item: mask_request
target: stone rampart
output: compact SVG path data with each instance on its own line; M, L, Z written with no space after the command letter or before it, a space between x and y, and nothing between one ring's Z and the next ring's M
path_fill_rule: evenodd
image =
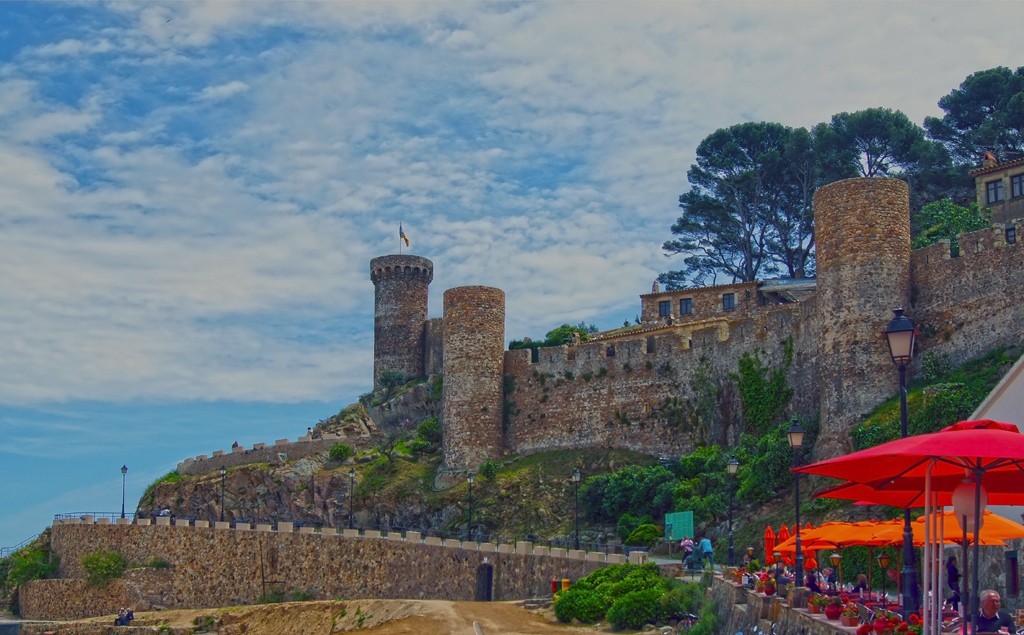
M508 553L474 543L435 545L425 543L412 531L406 541L391 537L351 537L324 530L321 534L162 525L110 525L54 523L50 545L60 561L60 579L39 581L25 588L22 597L23 616L30 619L59 619L109 613L110 603L127 602L138 608L155 605L171 608L199 608L256 603L262 593L262 578L286 593L298 590L310 592L311 599L356 598L473 600L475 593L477 567L486 560L494 565L493 596L495 600L521 599L549 593L552 578L578 579L605 565L605 558L573 559L549 555L548 550ZM170 580L124 579L109 586L94 600L70 601L71 596L83 594L81 557L100 549L120 551L131 567L141 565L156 557L166 560L171 568L149 573L170 576ZM623 558L608 556L609 561L618 562ZM91 590L85 590L86 598L92 598Z
M943 241L915 251L911 257L912 288L909 315L921 331L916 359L919 364L925 353L948 354L952 363L956 364L978 356L995 346L1019 345L1024 335L1024 304L1021 300L1021 292L1024 287L1024 244L1006 244L1004 228L997 226L959 236L960 257L950 258L950 241ZM1017 236L1022 228L1017 221Z
M776 365L782 361L786 340L793 338L795 360L788 377L806 410L798 413L810 416L816 404L814 382L817 346L815 336L800 325L806 310L799 304L764 307L747 319L734 320L716 319L659 329L634 339L626 338L538 350L539 362L532 363L529 349L505 352L507 426L504 443L509 452L526 453L550 450L595 447L623 449L677 458L706 443L730 443L735 441L739 398L728 375L737 371L740 354L760 349L762 360ZM695 381L705 376L721 382L725 407L715 409L719 420L711 424L692 415Z
M240 446L227 451L219 450L210 455L200 455L194 458L188 458L177 465L177 473L184 475L199 475L218 470L223 466L228 468L257 463L265 463L278 464L282 462L279 455L285 455L285 460L297 460L305 457L330 451L333 446L339 443L344 443L357 450L372 446L372 438L365 432L359 435L326 434L321 438L300 437L297 441L293 442L286 439L277 440L274 444L257 443L251 449Z

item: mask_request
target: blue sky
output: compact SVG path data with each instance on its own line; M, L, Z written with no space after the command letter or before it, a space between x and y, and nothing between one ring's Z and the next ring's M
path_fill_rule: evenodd
M372 362L372 292L367 261L395 250L400 220L413 243L411 251L435 261L430 313L439 316L443 289L464 284L494 285L507 291L507 337L537 336L567 320L612 327L632 318L656 274L672 266L661 254L697 143L716 128L756 119L809 127L839 112L877 106L900 108L919 124L971 71L1024 64L1015 33L1024 11L1020 3L468 3L20 3L0 2L0 454L0 547L37 533L56 512L119 510L121 465L127 463L129 508L147 484L190 455L297 435L370 389Z

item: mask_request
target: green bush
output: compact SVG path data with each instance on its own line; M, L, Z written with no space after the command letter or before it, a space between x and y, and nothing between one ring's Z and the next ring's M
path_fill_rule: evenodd
M54 574L59 564L59 558L50 554L47 550L37 546L29 546L14 553L8 559L8 573L6 579L8 586L16 588L29 581L48 578Z
M620 517L617 526L617 533L621 540L625 541L635 529L641 525L651 523L652 519L649 515L645 515L639 518L627 512Z
M648 623L653 623L658 619L660 606L659 601L664 591L658 588L652 588L643 590L631 592L616 598L607 612L608 621L617 629L640 629Z
M700 618L697 623L692 626L688 635L714 635L717 631L719 623L719 619L717 613L717 607L714 605L709 605L700 612Z
M656 525L652 524L643 524L636 528L627 538L625 542L626 546L643 546L648 547L653 546L656 541L662 536L662 533Z
M489 458L486 462L480 465L479 470L480 475L485 478L492 481L496 478L498 466L501 464Z
M182 480L183 477L175 471L172 471L159 478L147 487L143 494L142 499L144 502L143 506L147 507L153 505L155 498L155 491L158 486L165 483L172 484Z
M91 585L100 585L112 579L121 577L126 568L126 562L123 555L116 551L99 550L82 557L80 561Z
M346 460L352 456L353 452L352 448L346 444L340 443L332 447L329 452L329 457L331 460L342 461Z
M291 595L294 602L303 602L308 601L312 599L312 593L308 590L294 590Z
M442 426L436 416L426 419L420 423L417 429L418 436L432 443L437 443L441 441L442 437Z
M273 588L264 595L260 595L259 603L280 603L285 601L285 594L283 590L279 588Z
M606 606L605 602L599 594L591 590L574 586L559 595L554 605L556 618L563 623L571 622L574 618L586 623L592 623L599 619L605 614Z
M165 569L170 567L170 564L164 559L160 557L154 557L148 561L146 565L148 568L161 569Z
M407 446L411 452L419 454L425 454L430 453L433 449L433 444L421 437L417 437L408 443Z

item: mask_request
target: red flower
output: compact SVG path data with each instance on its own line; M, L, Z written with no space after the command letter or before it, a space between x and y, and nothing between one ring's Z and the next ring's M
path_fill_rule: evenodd
M916 614L911 614L909 617L909 624L912 625L917 625L921 624L921 622L920 617Z
M863 624L856 630L856 635L868 635L873 632L873 628L868 624Z

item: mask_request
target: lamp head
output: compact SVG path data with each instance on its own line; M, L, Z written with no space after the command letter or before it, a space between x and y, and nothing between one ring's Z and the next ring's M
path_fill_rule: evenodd
M471 472L467 474L467 482L471 485L474 483L475 479L475 474Z
M748 556L753 557L754 552L754 548L752 546L748 546L747 548L747 552Z
M837 552L833 552L829 557L830 561L833 566L838 567L843 557Z
M352 478L354 479L356 473L354 468L350 468L349 474L350 478Z
M893 312L895 316L890 322L884 332L889 348L891 359L896 364L906 364L912 359L916 334L916 330L913 324L904 314L904 308L896 308Z
M799 449L802 445L805 433L804 429L800 425L798 420L795 418L791 421L791 425L787 433L790 446L794 449Z
M738 470L739 464L737 459L733 456L727 464L727 469L729 474L735 476Z
M227 471L227 467L222 465L219 470L220 474L222 477L226 475Z
M125 465L123 465L121 469L121 473L124 474L126 474L128 470L127 466Z
M887 570L891 562L891 557L887 552L882 552L876 557L880 567Z

